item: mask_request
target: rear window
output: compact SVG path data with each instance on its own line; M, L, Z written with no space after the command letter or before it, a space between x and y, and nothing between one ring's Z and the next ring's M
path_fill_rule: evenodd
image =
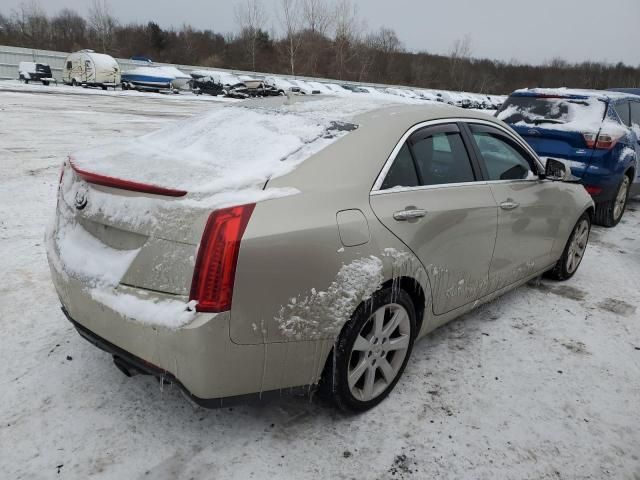
M555 125L567 125L577 123L583 124L587 123L592 124L602 122L605 114L606 103L595 98L577 99L554 97L512 96L504 103L497 116L501 120L510 124L528 125L535 126L542 125L546 128Z

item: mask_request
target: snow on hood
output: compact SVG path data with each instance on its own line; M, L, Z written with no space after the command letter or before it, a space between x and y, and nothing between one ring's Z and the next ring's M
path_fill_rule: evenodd
M107 176L160 186L185 190L201 198L224 191L236 191L263 185L268 179L288 173L303 161L356 128L350 121L356 115L386 105L382 102L346 102L342 99L328 99L324 101L298 103L261 107L259 102L251 106L229 106L215 109L203 116L189 119L156 132L111 146L95 148L75 153L72 157L73 164L80 169Z

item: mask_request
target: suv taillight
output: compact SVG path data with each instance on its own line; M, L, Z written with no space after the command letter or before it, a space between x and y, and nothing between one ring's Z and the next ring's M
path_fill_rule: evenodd
M241 240L256 204L248 204L217 210L211 213L208 219L199 248L191 287L190 300L196 300L196 310L200 312L221 312L230 310L231 306L236 268Z
M624 135L623 133L617 135L612 133L600 132L600 134L590 133L584 133L583 136L588 148L592 148L605 150L609 150L613 148L617 143Z

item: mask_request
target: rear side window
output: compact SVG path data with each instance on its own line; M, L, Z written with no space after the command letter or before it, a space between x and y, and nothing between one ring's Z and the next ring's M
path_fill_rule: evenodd
M413 151L419 176L422 185L435 185L456 183L473 182L475 179L470 160L459 132L440 132L425 137L421 136L412 142Z
M630 117L630 109L629 102L625 102L614 105L614 108L620 119L626 126L631 126Z
M497 115L499 119L509 124L542 126L546 128L553 128L553 125L568 125L572 123L580 124L601 122L604 118L606 107L605 103L595 98L576 99L572 98L557 97L515 96L510 96L503 105Z
M531 166L524 153L501 134L489 130L485 128L478 128L471 125L472 134L487 169L489 180L518 180L528 178L532 173Z
M418 179L413 160L407 144L405 143L399 152L387 174L383 183L381 189L388 189L396 187L414 187L419 185Z
M476 181L470 158L457 125L452 123L425 128L414 132L398 153L381 186L382 190L397 187L411 187L471 182Z
M66 66L67 69L71 69L72 67L72 63L71 61L67 61Z

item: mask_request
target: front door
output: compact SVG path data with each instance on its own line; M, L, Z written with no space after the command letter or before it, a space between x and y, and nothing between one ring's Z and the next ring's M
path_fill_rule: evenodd
M510 136L494 127L473 123L468 125L490 188L498 206L498 231L494 253L489 274L489 290L494 291L512 284L550 264L553 245L562 224L563 205L572 205L571 194L551 182L541 180L538 176L540 167L532 156Z
M453 123L419 129L399 148L392 164L379 188L372 193L370 202L373 210L382 223L412 250L425 267L431 284L434 314L439 315L478 299L486 293L489 269L494 248L497 226L497 207L490 188L485 182L479 180L479 166L472 162L458 126Z

